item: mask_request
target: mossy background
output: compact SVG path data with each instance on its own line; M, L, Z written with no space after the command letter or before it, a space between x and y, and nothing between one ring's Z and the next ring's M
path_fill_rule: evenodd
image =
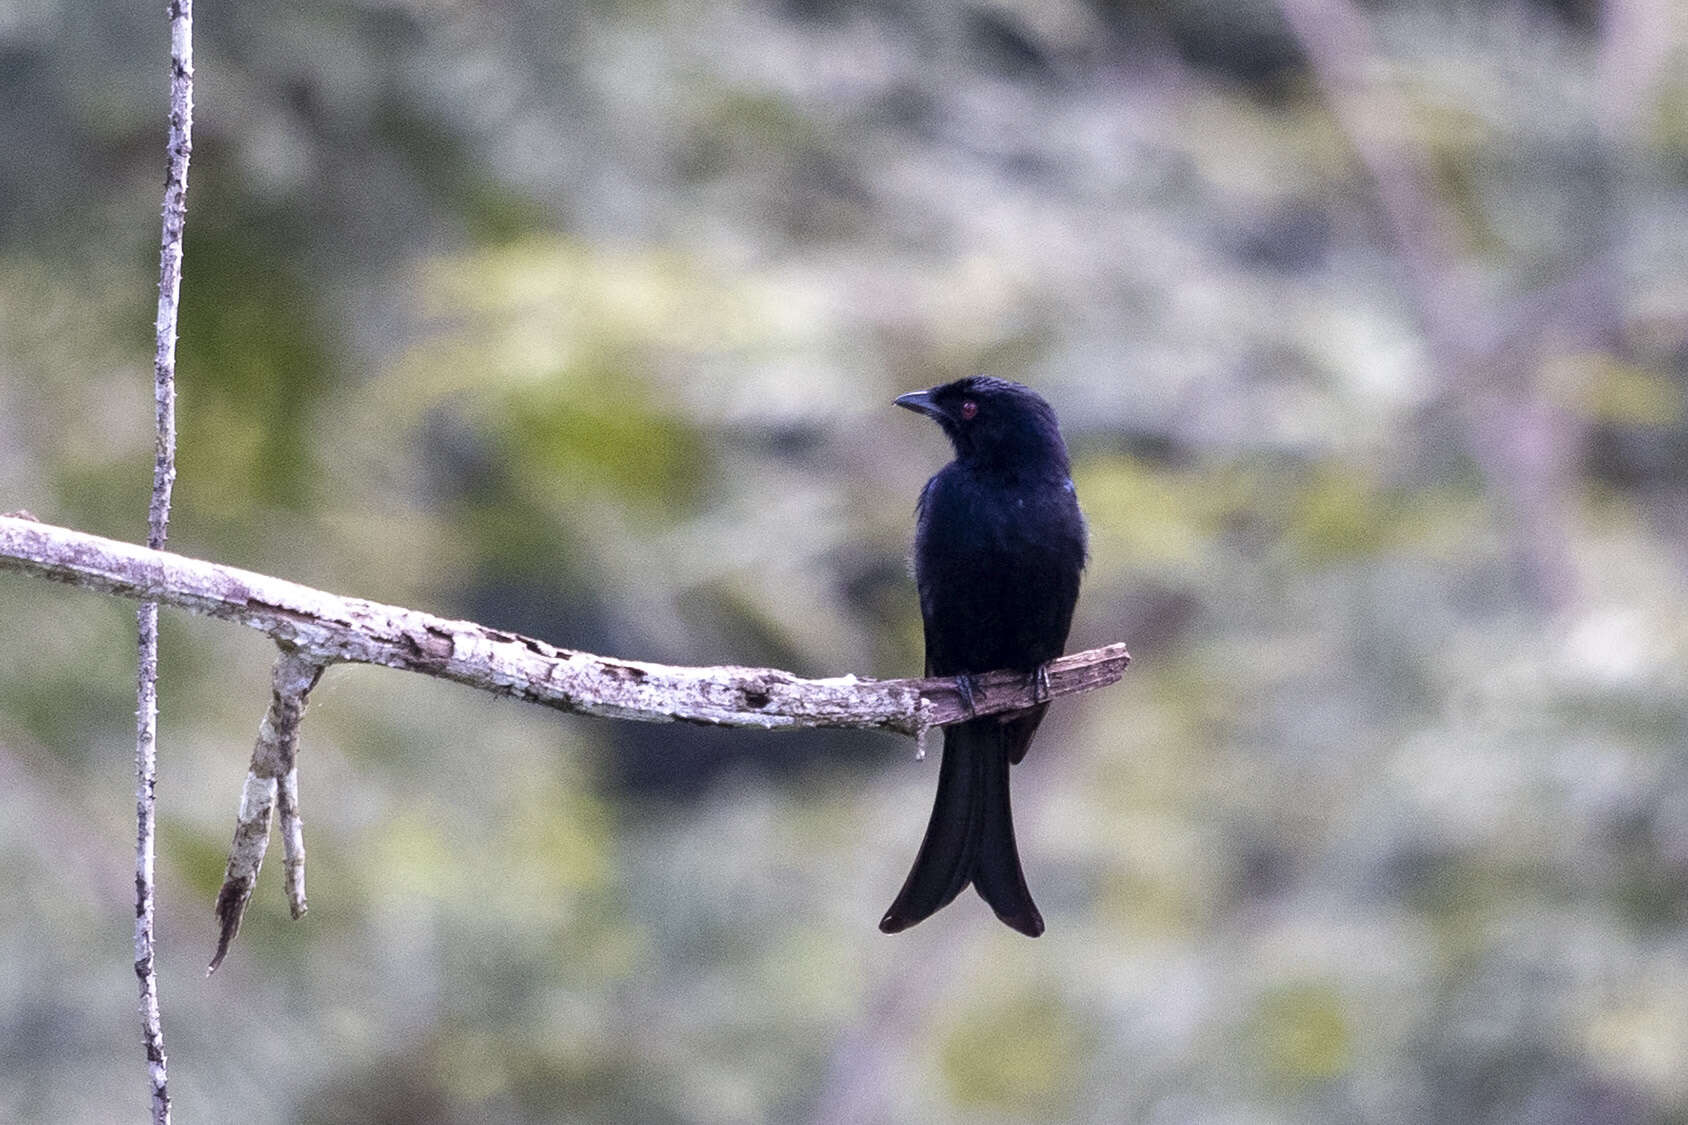
M919 670L920 626L905 561L919 485L947 456L934 429L888 405L895 394L980 370L1033 383L1061 412L1094 545L1071 647L1126 640L1138 658L1122 685L1057 706L1015 783L1023 855L1050 930L1035 943L1005 931L972 895L898 939L874 930L917 845L936 772L899 739L834 731L770 736L561 717L396 672L333 669L312 699L302 757L312 913L290 923L272 863L229 963L206 981L214 899L273 651L260 636L170 611L163 616L159 952L176 1120L276 1122L666 1122L1639 1123L1688 1121L1688 139L1688 15L1667 0L1412 0L1368 4L1362 100L1387 90L1406 120L1371 121L1421 152L1468 338L1528 325L1491 361L1449 372L1368 174L1279 7L1264 0L766 0L471 4L323 2L199 7L197 116L182 314L176 549L343 592L463 616L617 656L894 676ZM151 467L151 341L169 32L158 5L0 4L0 509L139 540ZM133 606L0 574L0 1120L94 1122L139 1118L145 1095L131 964Z

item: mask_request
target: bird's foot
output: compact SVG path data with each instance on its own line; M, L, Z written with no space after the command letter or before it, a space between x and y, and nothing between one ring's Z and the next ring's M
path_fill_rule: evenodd
M977 712L976 705L974 677L970 674L960 674L955 677L955 684L969 718L976 717Z
M1029 686L1034 702L1040 704L1047 702L1051 697L1051 691L1048 664L1046 663L1038 666L1029 676Z

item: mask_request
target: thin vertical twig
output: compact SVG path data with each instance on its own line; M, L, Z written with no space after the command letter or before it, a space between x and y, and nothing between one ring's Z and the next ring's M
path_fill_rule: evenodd
M164 546L175 474L175 368L178 314L191 140L193 80L191 0L171 0L168 10L171 30L171 84L167 170L162 209L162 238L155 336L155 465L148 525L148 546L156 550ZM147 1058L153 1123L160 1125L170 1122L167 1063L158 996L154 951L155 800L157 733L157 602L142 602L138 612L138 662L136 770L137 814L135 960L144 1048Z

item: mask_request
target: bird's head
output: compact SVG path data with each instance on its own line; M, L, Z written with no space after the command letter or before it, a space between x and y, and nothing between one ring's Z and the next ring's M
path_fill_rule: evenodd
M976 375L896 398L895 404L928 416L938 423L954 445L958 460L982 466L1016 470L1055 470L1064 475L1068 470L1067 452L1052 408L1039 394L1020 384L984 375Z

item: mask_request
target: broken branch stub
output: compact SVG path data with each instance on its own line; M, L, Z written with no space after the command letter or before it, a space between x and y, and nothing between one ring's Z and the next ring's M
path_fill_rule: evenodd
M303 835L297 800L297 753L299 729L309 692L323 673L323 664L284 647L274 666L271 702L259 728L241 798L225 877L214 908L220 924L217 945L206 975L218 969L237 934L267 849L274 809L280 808L287 894L294 919L305 913Z

